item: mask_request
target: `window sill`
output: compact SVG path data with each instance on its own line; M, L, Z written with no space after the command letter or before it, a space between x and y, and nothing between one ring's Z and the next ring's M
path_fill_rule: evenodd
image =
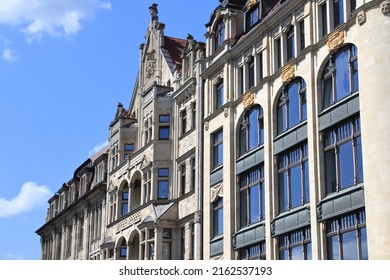
M306 125L307 123L307 119L294 126L283 132L275 137L274 140L275 141L279 140L279 139L283 138L293 132Z
M343 105L344 104L348 103L350 100L354 99L354 98L359 96L359 90L358 90L339 100L335 103L322 110L318 115L319 117L326 114Z

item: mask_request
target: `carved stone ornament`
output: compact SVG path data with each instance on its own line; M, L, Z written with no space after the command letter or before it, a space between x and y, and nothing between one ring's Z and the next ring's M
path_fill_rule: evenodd
M225 108L224 111L224 116L225 118L228 117L229 114L228 109L229 108Z
M366 15L365 11L360 11L357 15L357 16L356 20L359 25L363 25L366 21Z
M254 104L255 94L250 92L249 92L243 96L243 100L242 103L245 109L248 108Z
M250 10L257 2L257 0L248 0L246 4L247 9Z
M202 215L201 211L196 211L194 214L194 223L201 223L202 219Z
M204 126L206 131L208 131L209 127L209 122L205 122Z
M387 1L383 1L380 5L381 9L383 14L390 13L390 0L385 0Z
M344 32L340 31L335 33L330 36L327 43L329 52L331 52L335 51L341 47L341 46L344 42Z
M295 67L292 65L288 65L282 69L281 77L283 85L284 84L290 82L295 76Z
M221 182L221 184L215 187L211 188L211 202L214 202L217 198L218 197L223 197L223 185Z

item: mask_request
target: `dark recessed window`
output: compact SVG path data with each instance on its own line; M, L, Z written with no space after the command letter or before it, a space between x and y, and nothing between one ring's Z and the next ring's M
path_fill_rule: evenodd
M246 18L246 31L249 31L260 19L260 13L259 4L256 4L256 5L246 12L245 16Z
M159 129L159 140L169 140L170 134L170 127L168 126L160 126Z
M344 0L333 0L333 12L334 28L335 28L344 22Z
M295 57L295 39L294 26L291 25L287 32L286 36L287 42L287 61L289 61Z
M169 181L167 180L158 180L158 199L168 199L169 191Z
M223 234L223 198L218 198L216 202L213 203L213 214L214 230L213 232L215 237L216 236Z
M134 144L125 144L124 146L124 150L127 151L134 151L134 146L135 148Z
M215 90L215 109L217 109L223 106L224 102L224 89L223 80L221 79L219 83L216 85Z
M240 131L239 148L240 156L258 147L264 143L264 130L263 111L260 106L253 106L250 110L244 113L240 127Z
M253 87L255 84L255 64L254 57L252 56L249 61L248 64L248 87L249 89Z
M158 171L158 177L169 177L169 169L167 168L159 168Z
M218 49L223 46L223 44L225 40L225 25L223 19L220 19L217 24L217 26L215 32L215 41L216 39L215 45L215 49Z
M221 130L217 131L219 132L214 133L213 138L213 166L214 168L219 166L223 164L223 131Z

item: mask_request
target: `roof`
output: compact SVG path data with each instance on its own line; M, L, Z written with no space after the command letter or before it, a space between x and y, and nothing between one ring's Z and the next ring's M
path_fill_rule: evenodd
M108 148L109 149L107 145L106 147L105 147L98 152L92 156L90 158L91 161L94 162L96 160L102 155L108 152Z
M168 51L170 56L173 61L174 64L181 64L182 62L181 56L184 49L187 41L183 39L176 38L165 36L164 37L164 48Z

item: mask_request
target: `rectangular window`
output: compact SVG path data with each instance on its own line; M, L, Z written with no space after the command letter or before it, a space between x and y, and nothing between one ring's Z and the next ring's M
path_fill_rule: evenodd
M213 167L215 168L223 164L223 131L222 129L213 134Z
M299 46L301 53L305 48L305 24L303 19L300 23L299 21L299 34L300 32L299 41Z
M181 177L180 182L181 195L185 194L186 184L186 165L184 164L182 164L180 168Z
M121 214L122 216L128 214L128 200L129 196L127 195L129 195L128 191L124 191L123 193L122 191L121 201L122 199Z
M181 116L181 135L185 134L185 133L187 130L187 112L185 108L184 110L182 110L180 114Z
M159 168L158 171L158 177L169 177L169 169L167 168Z
M127 151L134 151L134 147L135 147L133 143L131 144L125 144L124 146L124 150Z
M252 88L255 84L255 64L254 59L252 56L248 63L248 89Z
M168 126L160 126L159 129L159 140L169 140L170 134L170 127Z
M265 241L263 241L240 249L239 255L239 259L242 260L266 260L266 245Z
M279 259L284 260L312 260L311 239L311 231L309 227L302 229L298 230L282 235L279 239Z
M159 122L162 123L170 123L170 116L169 114L165 114L163 115L159 115Z
M168 199L169 189L169 181L167 180L158 180L158 199Z
M239 67L237 71L238 71L238 78L237 76L238 81L237 86L238 84L238 92L240 96L244 94L244 71L243 67Z
M192 158L191 161L191 189L192 191L195 187L196 173L195 158Z
M219 84L216 86L215 91L215 109L217 109L223 106L224 102L224 91L223 80L221 80Z
M308 178L308 148L307 144L303 144L303 145L293 148L286 152L278 156L278 163L279 207L280 212L286 211L309 202L309 182L307 182Z
M365 209L328 220L326 224L327 230L328 254L328 259L333 260L368 260L367 240L366 225Z
M260 52L258 55L257 60L258 58L258 79L259 81L264 78L263 67L263 52Z
M191 123L191 127L194 128L195 128L196 124L196 102L193 102L192 105L192 110Z
M259 15L260 10L259 8L259 4L256 4L256 5L246 12L245 16L246 18L246 32L247 32L258 22L260 18L260 13Z
M333 14L334 28L338 27L338 26L344 22L344 0L333 0Z
M275 57L275 70L279 69L282 65L282 54L281 43L281 39L279 38L274 41L275 45L274 47Z
M358 115L357 117L330 128L324 132L324 150L325 172L325 181L327 195L358 184L359 183L363 182L362 153L361 144L360 122L360 118Z
M328 31L327 25L328 21L327 16L327 6L325 2L324 4L320 5L319 8L319 12L321 16L321 34L322 36L320 37L325 37L323 36L327 35Z
M294 26L290 26L289 30L288 31L286 36L287 44L287 61L289 61L295 57L295 37Z
M213 204L213 212L214 232L214 236L218 236L222 234L223 234L223 200L224 199L220 198L215 202Z

